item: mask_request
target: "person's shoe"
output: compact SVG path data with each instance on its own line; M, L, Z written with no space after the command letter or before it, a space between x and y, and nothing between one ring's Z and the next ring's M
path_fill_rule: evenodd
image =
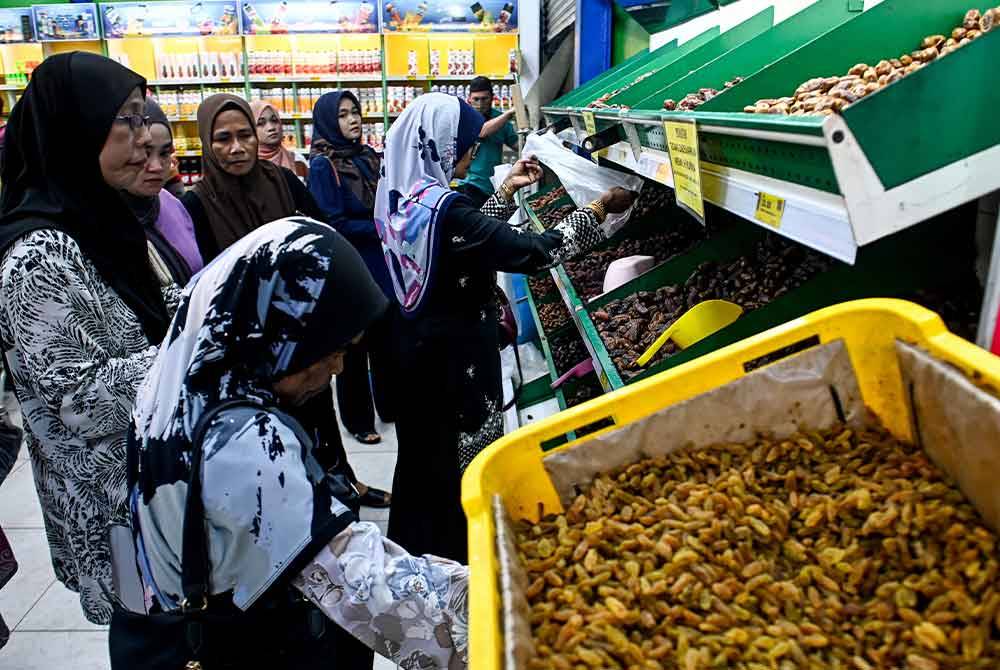
M372 432L370 433L355 433L354 438L363 444L370 445L374 445L381 442L381 437L376 433Z
M378 509L384 509L390 507L391 503L391 494L385 491L369 486L364 494L360 496L360 502L361 506Z

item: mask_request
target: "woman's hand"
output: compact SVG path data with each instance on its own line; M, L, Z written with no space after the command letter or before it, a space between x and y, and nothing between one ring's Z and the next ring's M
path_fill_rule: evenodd
M626 211L634 202L638 193L619 187L614 187L602 194L600 200L607 213L621 213Z
M535 156L525 159L521 159L516 162L504 182L513 193L524 187L536 183L542 178L543 174L542 167Z

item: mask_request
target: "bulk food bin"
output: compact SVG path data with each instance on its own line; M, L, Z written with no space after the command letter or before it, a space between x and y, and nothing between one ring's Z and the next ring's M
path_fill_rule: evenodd
M470 580L469 662L471 670L506 669L503 631L514 619L501 610L513 600L500 598L500 580L510 583L509 573L500 574L494 505L497 498L511 519L539 519L539 515L562 511L558 487L566 494L565 469L554 483L542 461L591 454L601 460L619 457L631 462L643 456L629 455L629 440L648 438L650 425L666 416L687 418L680 431L696 434L703 428L726 429L733 441L744 442L734 423L749 411L771 412L771 404L789 404L785 423L794 425L796 411L817 399L817 388L836 412L830 423L867 408L898 438L919 444L951 476L990 526L996 530L1000 519L1000 498L994 491L1000 468L1000 358L948 332L938 315L913 303L887 299L869 299L845 303L817 311L534 424L501 439L475 458L463 477L462 502L468 519ZM757 393L710 416L691 411L738 389L763 388L774 378L781 378L783 396ZM612 416L616 426L545 453L540 445L548 441ZM838 356L851 379L826 385L823 379L813 379L812 397L800 382ZM675 433L659 431L656 438L665 442ZM676 448L693 441L681 436Z

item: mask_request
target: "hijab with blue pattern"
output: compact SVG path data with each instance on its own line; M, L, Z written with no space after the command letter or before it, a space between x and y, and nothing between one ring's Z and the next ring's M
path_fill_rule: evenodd
M436 268L440 228L450 204L459 195L449 189L457 162L474 146L484 122L484 118L463 100L446 94L432 93L419 96L401 115L392 126L386 138L385 153L375 206L375 222L396 294L404 315L413 316L417 314L430 290Z

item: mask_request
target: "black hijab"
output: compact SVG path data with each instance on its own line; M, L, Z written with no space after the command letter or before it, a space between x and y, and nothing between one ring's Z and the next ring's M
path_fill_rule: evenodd
M341 130L339 120L340 104L343 98L350 99L360 110L360 105L355 95L349 91L335 91L322 95L315 104L313 114L315 133L310 156L324 155L331 161L341 181L366 208L374 209L375 199L380 169L380 161L376 153L368 146L361 143L360 139L354 140L346 139Z
M144 230L119 193L103 181L98 158L120 107L136 87L145 90L145 79L108 58L85 52L52 55L36 68L21 100L14 106L7 128L0 197L0 254L29 232L40 229L58 229L73 238L101 276L136 315L150 343L159 344L164 337L169 319L159 286L149 263Z

